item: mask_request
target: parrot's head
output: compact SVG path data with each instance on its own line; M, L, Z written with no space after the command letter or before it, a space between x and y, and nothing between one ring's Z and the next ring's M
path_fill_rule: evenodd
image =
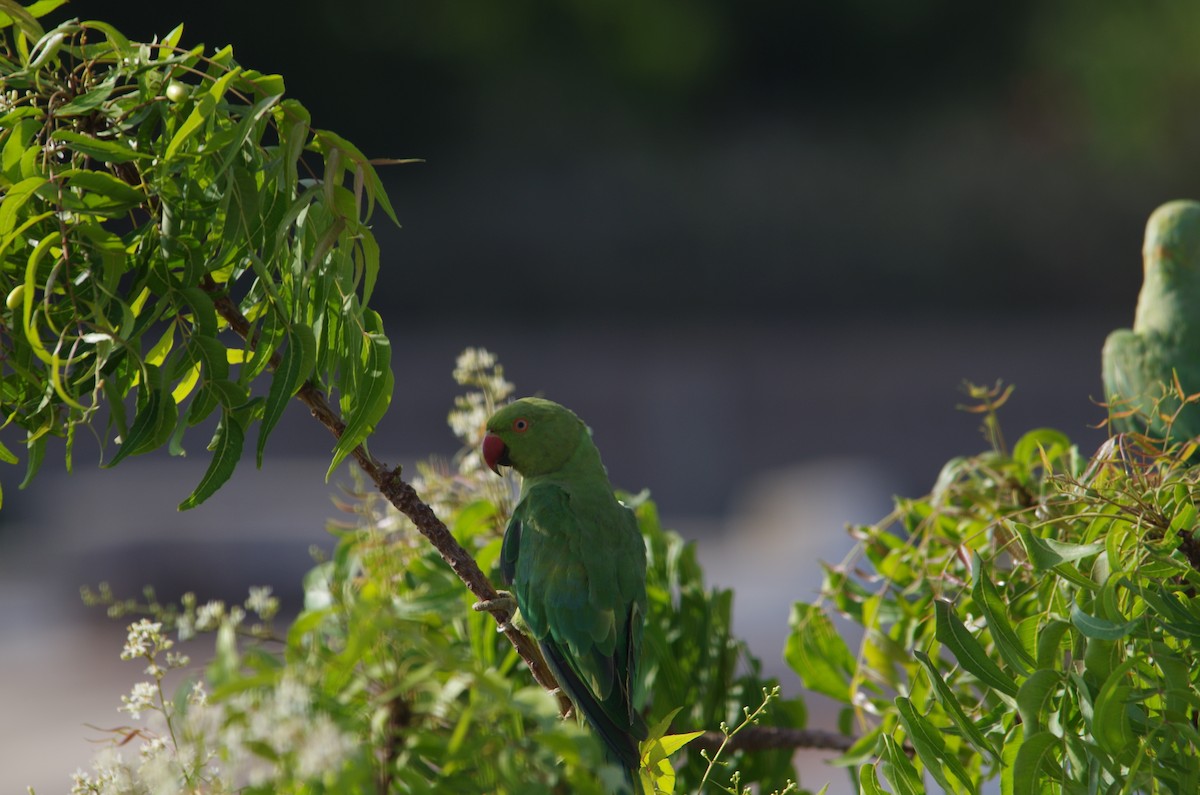
M570 459L579 443L587 434L586 425L570 410L554 402L539 398L522 398L497 410L487 422L487 433L482 444L482 454L486 465L498 474L498 466L511 466L526 477L557 471Z
M1147 222L1143 250L1144 265L1147 277L1155 277L1164 281L1164 286L1177 288L1187 285L1195 285L1200 278L1200 203L1188 200L1179 200L1165 203L1153 212Z

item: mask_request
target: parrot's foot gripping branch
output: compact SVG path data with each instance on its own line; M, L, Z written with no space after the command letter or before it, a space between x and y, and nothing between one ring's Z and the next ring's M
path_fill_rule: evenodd
M500 590L495 598L476 602L471 607L475 611L496 613L500 612L507 613L510 619L499 622L497 631L504 632L509 628L511 617L518 607L516 601L511 592Z

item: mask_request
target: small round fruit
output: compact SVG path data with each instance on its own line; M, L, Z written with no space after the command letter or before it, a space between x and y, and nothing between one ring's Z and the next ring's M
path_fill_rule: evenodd
M178 103L184 100L188 95L188 88L185 84L175 80L171 80L168 84L165 90L165 95L172 103Z
M14 310L23 304L23 298L25 286L23 283L15 286L9 293L5 303L8 308Z

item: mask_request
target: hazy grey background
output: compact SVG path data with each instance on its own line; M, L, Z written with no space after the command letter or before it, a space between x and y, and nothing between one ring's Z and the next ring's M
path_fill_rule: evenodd
M406 462L455 449L444 419L456 389L448 373L462 347L480 344L498 353L522 393L539 392L574 407L592 425L616 484L652 490L668 523L697 539L713 583L738 587L737 623L775 672L797 686L779 660L789 605L817 593L820 559L838 561L849 546L842 526L885 515L893 494L922 494L947 458L981 448L976 418L955 410L962 379L1018 385L1001 418L1010 436L1044 424L1065 430L1089 453L1100 441L1099 349L1107 332L1133 318L1143 220L1163 200L1196 195L1200 7L1093 2L1011 3L986 9L948 1L811 3L611 0L377 0L107 4L83 0L66 10L83 18L104 18L132 37L148 37L186 21L185 43L232 44L241 64L286 75L290 94L373 157L423 157L427 162L383 171L404 230L376 220L385 262L376 297L394 347L397 395L371 447L386 460ZM51 454L34 488L18 493L19 475L6 466L0 539L0 791L63 792L100 727L120 724L119 695L141 677L140 668L117 662L124 627L80 606L77 586L106 579L127 593L150 581L166 591L239 598L250 584L270 583L294 606L310 543L324 544L323 521L335 513L322 478L331 441L297 406L272 438L263 472L246 465L235 481L195 512L173 511L204 470L203 440L193 439L190 459L150 458L100 472L81 454L69 479ZM807 760L801 784L816 789L828 779L847 791L845 775ZM814 708L813 725L831 729L834 712Z

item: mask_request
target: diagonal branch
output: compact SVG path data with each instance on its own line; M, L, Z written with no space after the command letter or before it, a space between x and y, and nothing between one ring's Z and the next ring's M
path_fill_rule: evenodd
M456 540L445 525L420 497L412 486L401 478L400 468L390 469L371 455L363 446L359 445L351 452L354 459L384 497L413 523L479 601L497 600L498 593L470 555ZM560 713L565 716L571 711L571 702L561 690L535 642L513 626L508 610L488 610L528 666L537 683L557 697ZM309 410L312 416L340 440L345 430L345 424L334 411L323 393L310 380L300 388L296 396ZM232 329L252 347L256 345L251 325L231 298L207 276L203 286L213 300L216 310ZM276 351L270 358L271 367L278 368L280 357Z

